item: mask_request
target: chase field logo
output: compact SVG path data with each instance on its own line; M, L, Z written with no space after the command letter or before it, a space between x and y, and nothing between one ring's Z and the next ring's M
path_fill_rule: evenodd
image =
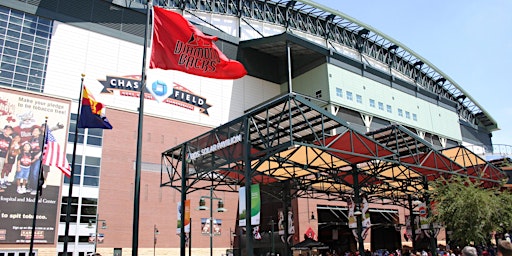
M192 111L197 107L202 114L209 115L207 110L212 106L207 104L205 98L197 95L183 86L174 82L170 83L163 80L148 81L145 90L145 99L153 99L160 103L166 103L187 109ZM114 90L118 90L121 96L134 97L140 97L139 94L141 84L140 75L132 75L134 76L113 77L107 76L106 80L98 80L104 87L101 93L107 93L112 94Z

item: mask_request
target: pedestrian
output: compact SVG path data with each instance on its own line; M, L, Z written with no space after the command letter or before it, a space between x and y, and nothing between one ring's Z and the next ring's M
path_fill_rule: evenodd
M500 240L498 241L497 250L497 256L512 256L512 243L508 240Z
M476 248L471 246L465 246L462 250L462 256L478 256L478 254Z

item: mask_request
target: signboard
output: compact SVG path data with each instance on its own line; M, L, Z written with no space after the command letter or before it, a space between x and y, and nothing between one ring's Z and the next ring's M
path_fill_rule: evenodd
M6 174L3 184L0 188L0 244L17 244L30 243L34 214L35 201L37 185L37 176L39 168L43 135L41 128L47 117L47 124L59 144L64 147L66 141L70 111L70 102L62 100L4 88L0 88L0 135L0 144L9 145L12 156L5 156L5 163L0 167ZM42 196L39 197L34 238L34 243L42 243L51 244L55 242L55 233L60 195L60 186L62 182L62 174L60 170L53 167L43 166L43 172L46 178ZM17 168L17 162L22 159L25 161L23 167L25 174L21 176L21 169ZM32 162L26 159L37 160Z

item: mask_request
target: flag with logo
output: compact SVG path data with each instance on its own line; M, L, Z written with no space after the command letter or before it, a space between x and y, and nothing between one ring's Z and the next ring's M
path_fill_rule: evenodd
M60 170L69 178L71 174L71 168L66 158L66 155L63 149L57 141L49 129L45 129L46 131L46 136L44 146L44 150L43 154L42 163L44 165L57 167Z
M153 9L153 33L149 68L168 70L176 70L199 76L220 79L237 79L246 75L247 73L244 67L240 62L228 59L217 47L214 43L219 38L212 36L208 36L204 34L181 15L173 11L154 6Z
M83 85L82 98L82 102L81 106L80 117L78 121L78 128L93 128L108 129L112 129L112 125L109 122L107 118L103 115L102 111L105 106L101 103L96 101L92 95L87 88Z

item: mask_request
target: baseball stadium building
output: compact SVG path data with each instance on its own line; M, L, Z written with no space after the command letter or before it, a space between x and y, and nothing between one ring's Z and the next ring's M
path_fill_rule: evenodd
M426 213L428 182L438 178L459 175L482 180L487 186L494 186L507 177L502 170L486 160L484 155L493 151L492 132L499 129L497 122L455 81L413 50L375 29L338 11L308 0L213 0L209 1L155 0L151 4L179 13L205 34L217 37L215 44L228 58L242 63L248 74L238 79L214 79L171 70L143 70L151 27L146 0L2 0L0 5L0 125L10 144L24 145L38 137L42 127L49 127L52 137L65 151L74 174L70 179L55 167L43 168L45 183L40 194L31 186L30 179L19 174L15 164L2 172L0 192L0 256L45 255L87 255L95 251L105 255L179 255L221 255L255 255L301 253L305 250L330 250L340 254L349 251L396 249L406 246L424 249L433 244L446 244L449 232L432 226L423 229L417 224ZM106 107L105 114L114 129L77 128L82 85ZM247 215L244 206L259 206L257 219ZM147 89L141 98L140 91L147 84L162 93L156 95ZM320 242L314 245L299 244L307 237ZM188 223L187 230L178 228L178 221ZM33 165L40 156L32 154ZM218 204L223 211L213 211Z

